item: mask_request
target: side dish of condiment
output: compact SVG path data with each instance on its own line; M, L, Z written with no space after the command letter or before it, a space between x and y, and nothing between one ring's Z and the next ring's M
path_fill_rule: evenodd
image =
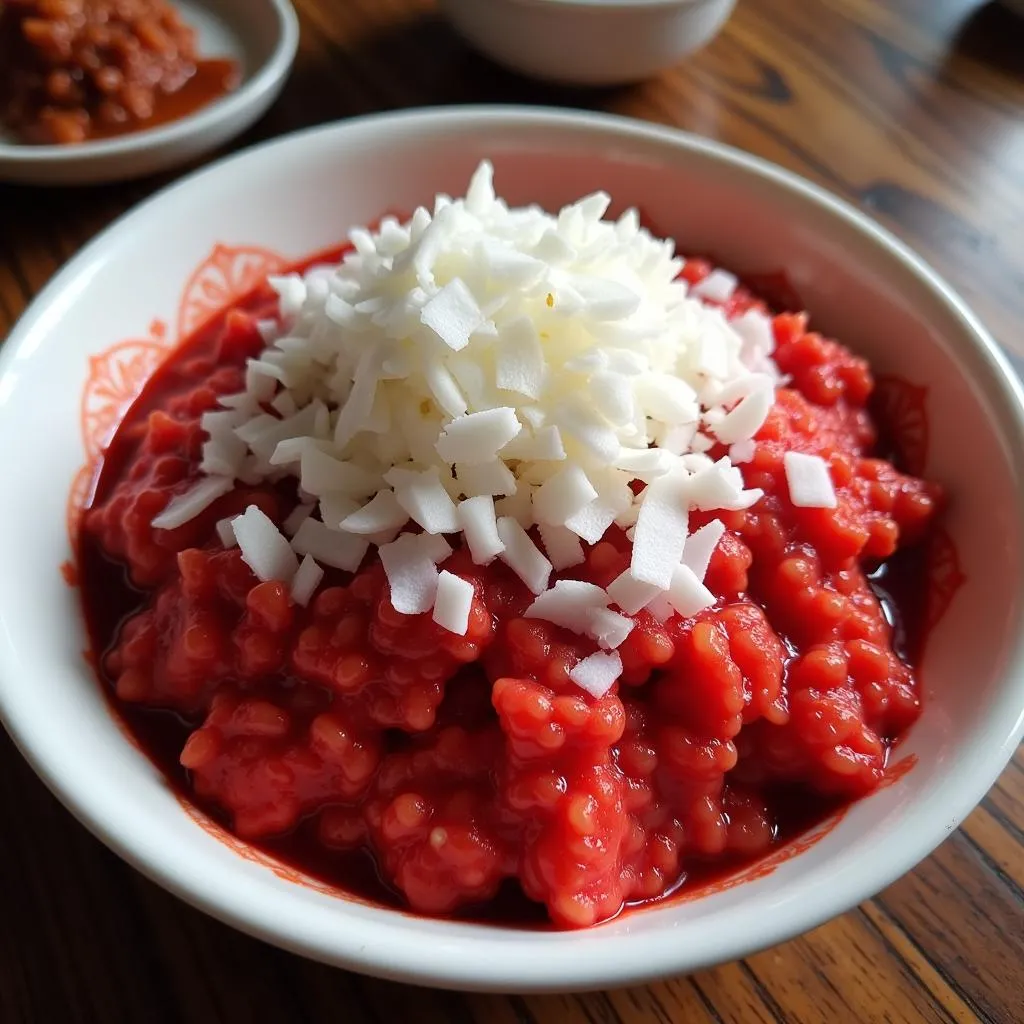
M201 59L195 32L168 0L9 0L0 6L0 118L21 142L40 144L73 144L156 126L187 115L237 87L240 75L237 61L230 59Z
M0 181L66 185L117 181L147 175L193 161L245 131L272 105L287 78L298 47L298 20L288 0L0 0Z

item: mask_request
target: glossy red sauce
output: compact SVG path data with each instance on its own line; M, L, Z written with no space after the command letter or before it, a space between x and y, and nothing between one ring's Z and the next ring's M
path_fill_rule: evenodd
M139 121L126 121L119 124L103 124L96 121L91 122L87 138L98 140L155 128L189 116L235 90L240 82L240 70L237 61L217 58L197 60L194 70L181 87L170 93L155 93L152 112L146 119Z
M90 527L90 511L86 512L78 566L90 636L106 691L134 739L162 770L183 801L195 804L230 831L233 819L218 800L197 795L194 778L181 764L182 749L191 733L201 725L205 714L155 709L117 697L107 655L118 646L121 627L151 602L151 590L138 588L129 581L123 557L110 557L103 532ZM848 791L820 792L798 780L791 782L763 778L758 753L742 752L743 729L738 738L749 784L771 811L771 844L754 851L687 852L669 888L651 902L660 902L676 893L687 899L728 883L729 878L755 865L774 866L773 855L839 813L851 798L878 785L878 778ZM221 315L189 338L154 376L122 424L104 456L91 507L101 511L131 471L146 437L145 426L149 413L194 390L220 345L225 323ZM317 815L305 814L283 834L250 838L246 841L280 861L362 900L408 910L408 900L381 872L378 859L364 846L346 852L325 845ZM882 560L866 573L866 581L891 632L890 648L905 664L917 664L924 643L925 547L918 543ZM492 898L482 903L466 900L446 914L460 918L541 926L549 921L544 904L526 898L517 880L505 880ZM491 684L475 662L462 670L450 683L437 715L442 719L473 726L493 719ZM409 750L410 737L392 727L381 734L382 760ZM784 631L784 680L800 658L799 628ZM710 579L726 581L741 568L742 558L735 554L712 568ZM641 709L660 675L657 668L647 683L623 691ZM271 298L262 290L238 306L256 315L267 315ZM507 690L494 698L515 721L517 693ZM723 581L718 589L730 594L723 601L746 601L745 591ZM597 581L606 570L597 558L585 571ZM878 442L877 454L899 461L890 444ZM775 582L755 579L751 586L770 594ZM882 757L886 761L894 736L885 736ZM644 905L647 900L625 899L625 908ZM689 643L689 634L676 633L677 644ZM327 584L344 584L346 579L337 573ZM504 633L494 644L514 644ZM602 559L614 559L615 551L604 551ZM337 258L336 252L310 262ZM845 372L842 353L837 364ZM324 705L332 698L324 691Z

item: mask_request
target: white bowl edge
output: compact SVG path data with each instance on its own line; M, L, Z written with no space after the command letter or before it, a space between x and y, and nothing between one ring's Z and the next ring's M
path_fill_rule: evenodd
M667 946L645 950L643 967L618 949L626 935L607 943L604 929L573 936L572 949L552 949L565 945L565 935L532 934L529 970L510 947L484 969L465 958L465 943L480 940L473 929L455 925L439 929L450 938L432 935L429 949L402 948L401 933L412 930L415 919L395 914L356 914L363 931L342 941L328 923L282 913L270 927L265 914L254 911L243 885L216 887L216 879L183 879L166 863L157 863L159 842L143 842L132 822L120 822L122 832L112 825L109 810L75 773L54 772L46 752L46 738L11 694L12 680L21 670L0 619L0 657L4 670L0 685L0 707L11 734L40 776L82 822L137 868L188 901L247 932L312 957L386 977L474 989L533 991L606 987L649 980L677 970L681 961L690 971L770 945L816 925L884 887L932 850L986 792L1014 751L1024 726L1020 717L1006 723L1002 737L986 753L971 783L949 807L949 825L920 838L879 872L816 892L813 908L795 920L782 913L762 922L748 944L710 940L685 955ZM852 208L819 189L763 161L712 142L684 137L673 131L605 116L512 108L457 109L381 115L309 130L237 155L172 186L117 222L111 231L142 222L152 206L258 153L324 133L401 132L407 130L521 122L606 133L686 148L746 168L830 212L889 249L975 337L977 347L968 354L999 404L1007 433L1015 436L1019 455L1024 429L1024 392L995 343L950 288L904 245ZM74 300L73 283L81 287L102 260L103 237L90 244L44 289L0 353L0 373L6 374L26 352L56 304ZM1011 656L1016 679L1024 663L1024 641L1019 637ZM1020 699L1006 691L1002 710L1020 715ZM503 934L491 929L491 936L500 946Z

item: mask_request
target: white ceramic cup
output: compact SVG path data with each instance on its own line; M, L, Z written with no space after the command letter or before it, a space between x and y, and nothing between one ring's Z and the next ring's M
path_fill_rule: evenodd
M466 40L492 59L520 73L556 83L586 86L614 85L643 80L679 62L683 57L705 45L719 32L733 10L736 0L440 0L441 9Z

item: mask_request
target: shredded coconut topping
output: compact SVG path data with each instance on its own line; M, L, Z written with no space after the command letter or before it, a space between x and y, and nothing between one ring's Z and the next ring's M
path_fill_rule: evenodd
M323 575L322 565L353 572L372 548L384 564L395 609L408 615L432 611L436 623L464 634L473 593L469 583L438 568L452 550L444 535L457 535L477 565L501 558L538 597L528 612L588 636L604 649L579 664L572 677L595 696L608 691L622 667L612 649L627 639L636 613L693 615L715 602L702 580L725 527L717 520L690 535L689 512L744 509L759 499L734 464L752 459L754 438L771 409L779 380L770 317L752 309L730 324L719 307L738 287L734 275L716 270L693 290L678 276L684 264L671 243L650 236L632 209L616 220L604 219L610 197L598 192L552 215L534 207L511 209L494 193L491 165L483 162L461 200L442 196L403 224L387 216L376 229L351 230L352 248L338 265L269 279L279 298L279 319L258 324L266 348L247 367L245 392L221 397L221 408L204 416L203 478L156 517L154 526L176 529L242 481L250 485L293 477L302 502L278 529L255 508L218 528L223 543L235 542L258 577L286 581L296 602L309 602ZM584 544L596 544L616 524L634 540L631 565L607 590L550 576L584 561ZM785 464L795 503L827 505L831 484L825 467L798 460ZM731 453L715 462L704 455L718 443Z

